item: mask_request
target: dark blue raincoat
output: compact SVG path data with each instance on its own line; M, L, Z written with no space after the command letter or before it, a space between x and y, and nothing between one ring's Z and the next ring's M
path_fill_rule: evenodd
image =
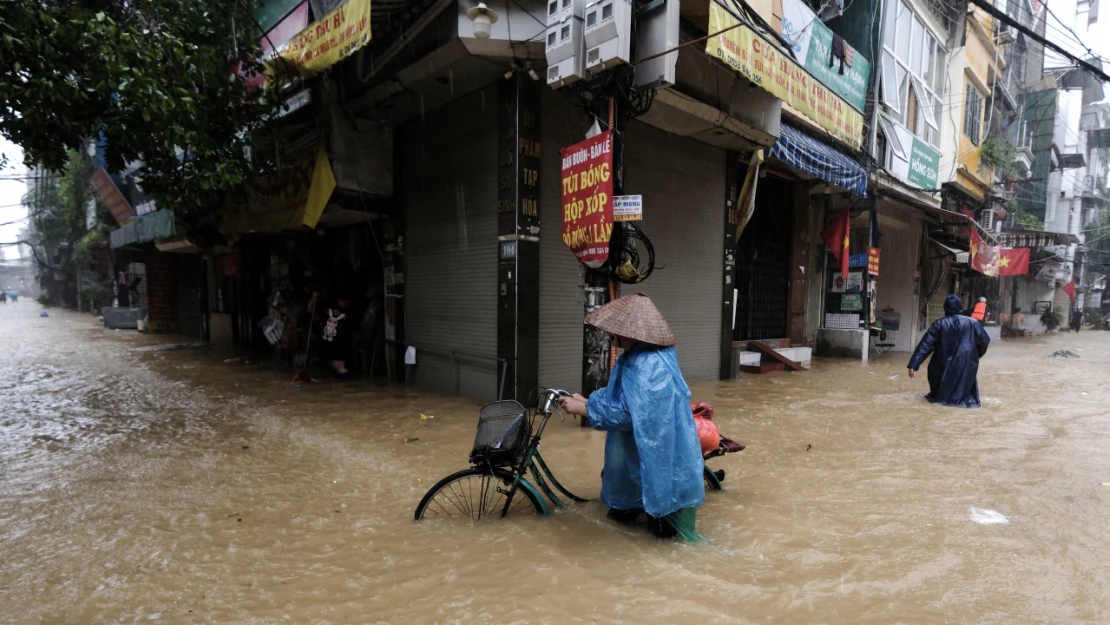
M587 403L589 423L593 428L607 431L601 498L609 507L620 510L644 509L652 517L662 517L680 510L699 506L704 500L703 459L689 400L691 393L680 372L675 348L641 344L619 356L611 372L609 384L591 394Z
M979 359L986 353L990 339L979 321L962 315L962 303L957 295L949 295L944 304L945 317L934 322L923 336L911 358L908 367L916 371L930 354L933 354L928 367L929 394L925 398L931 402L958 407L980 407L980 400L977 378Z

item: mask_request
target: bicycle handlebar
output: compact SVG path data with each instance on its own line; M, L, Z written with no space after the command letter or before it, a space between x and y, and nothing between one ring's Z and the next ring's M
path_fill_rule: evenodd
M572 396L570 392L558 389L542 389L541 393L547 396L540 409L541 414L549 416L553 406L559 413L561 421L565 421L565 414L562 410L557 400L558 398Z

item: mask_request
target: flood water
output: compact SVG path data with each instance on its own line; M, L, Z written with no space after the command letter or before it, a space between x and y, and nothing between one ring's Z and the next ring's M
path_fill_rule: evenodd
M904 354L872 362L817 361L812 372L693 385L695 399L713 403L722 432L749 445L746 451L710 462L728 472L724 491L710 493L698 516L699 544L665 541L606 521L601 503L578 504L549 517L462 524L411 520L423 491L442 476L465 467L478 411L473 402L360 383L324 382L296 388L286 373L197 351L137 351L168 339L104 330L90 317L60 312L40 319L37 304L0 305L0 621L7 623L661 623L1110 623L1110 488L1109 393L1110 333L1087 332L992 345L979 375L986 407L973 411L935 407L924 402L925 379L907 380ZM561 480L579 494L597 495L604 435L555 421L544 440L544 454ZM971 520L971 507L1001 513L1009 524L981 524ZM1081 349L1079 359L1051 358L1059 348Z

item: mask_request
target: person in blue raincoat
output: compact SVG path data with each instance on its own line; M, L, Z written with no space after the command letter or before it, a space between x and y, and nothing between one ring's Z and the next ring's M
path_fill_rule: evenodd
M925 397L929 402L958 407L980 407L980 401L977 374L980 358L985 355L990 341L989 337L979 322L962 314L962 305L959 297L953 294L948 296L944 305L945 317L934 322L921 339L908 364L908 374L911 379L927 357L932 356L928 368L929 394Z
M648 297L641 293L632 293L603 306L586 316L586 323L609 333L623 350L610 373L609 383L586 398L576 395L560 400L565 411L588 417L590 427L607 431L601 498L610 508L609 518L623 523L634 524L642 513L646 513L648 527L656 536L672 538L680 531L687 536L693 533L694 510L704 500L703 459L689 400L691 393L682 376L674 347L676 341L666 321Z

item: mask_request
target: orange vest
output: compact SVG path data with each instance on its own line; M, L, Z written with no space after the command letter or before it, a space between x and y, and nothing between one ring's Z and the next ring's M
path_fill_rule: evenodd
M971 316L974 319L982 321L985 317L986 309L986 302L977 302L974 307Z

